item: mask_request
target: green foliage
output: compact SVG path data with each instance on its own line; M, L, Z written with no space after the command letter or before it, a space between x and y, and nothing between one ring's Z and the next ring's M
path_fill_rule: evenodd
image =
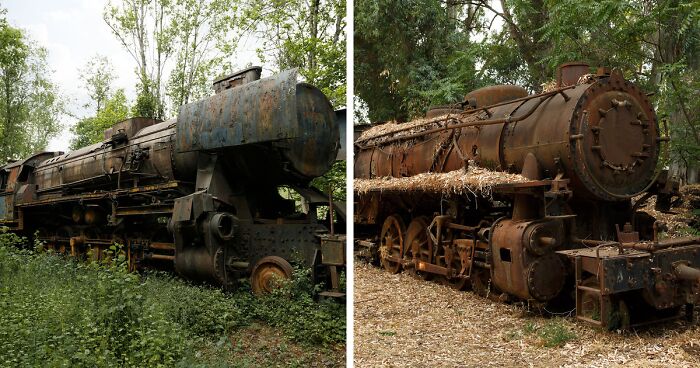
M524 337L534 338L536 340L536 344L547 347L560 347L568 342L577 339L576 333L566 326L565 320L560 318L553 318L545 323L543 326L531 321L526 322L524 326L521 329L507 333L506 336L509 340L518 340Z
M145 117L161 119L165 117L165 105L163 98L164 71L167 62L175 51L174 36L174 26L172 22L173 6L174 2L169 0L116 0L106 3L103 13L103 18L114 35L136 63L136 72L138 79L138 95L135 109L140 117Z
M225 74L232 71L230 65L226 65L225 61L227 54L232 52L237 43L237 36L230 32L236 21L236 8L237 2L233 0L211 0L207 1L191 0L177 0L170 3L173 8L171 32L175 53L175 65L169 76L166 91L171 100L171 110L174 114L181 105L203 98L211 94L211 86L209 82L218 74Z
M96 55L90 59L80 71L80 78L84 85L91 99L94 104L95 112L98 113L105 107L105 104L111 95L111 85L115 78L114 71L108 59L104 56ZM91 104L86 104L85 107L89 108Z
M82 119L74 126L71 129L75 136L71 142L70 149L76 149L100 142L104 140L104 130L110 127L116 123L125 119L129 116L129 109L124 90L120 89L107 99L103 108L97 112L96 116Z
M145 367L198 366L219 366L230 358L235 349L228 344L229 336L237 334L255 320L282 330L290 339L306 346L314 344L331 346L344 341L344 306L331 303L315 303L311 298L308 274L298 270L296 280L273 295L258 299L245 290L229 296L218 289L192 285L168 274L150 273L143 277L126 271L124 263L119 261L120 248L116 246L109 250L114 260L100 263L83 263L50 254L18 249L14 246L25 244L27 240L3 231L0 235L0 306L4 312L0 314L0 365L5 366Z
M386 0L375 1L361 0L355 3L355 91L368 106L370 121L393 119L404 120L423 113L429 106L450 103L460 100L467 90L479 85L474 68L475 62L467 33L449 16L448 11L440 2L429 0L412 0L408 1Z
M156 95L152 91L152 89L139 84L136 100L131 112L132 115L138 117L143 117L157 119L162 115L161 103Z
M264 321L275 327L281 328L290 338L317 346L327 347L345 340L345 305L332 301L314 301L312 297L318 286L312 284L310 276L311 270L296 267L292 281L284 284L269 295L255 296L249 293L241 294L239 296L244 313L252 319Z
M576 338L576 334L571 331L559 320L554 320L549 322L539 330L538 334L541 339L544 346L547 347L558 347L562 346L567 342Z
M164 119L169 115L176 114L180 105L208 96L211 92L210 82L216 75L231 72L231 65L226 62L226 57L234 51L239 36L230 31L237 22L237 2L233 0L115 0L106 5L103 14L105 21L124 48L134 60L138 79L138 94L133 112L138 116Z
M64 105L57 88L51 81L49 69L46 63L47 53L44 48L36 46L22 30L10 26L3 17L0 21L0 161L25 157L35 152L43 150L51 138L57 135L61 127L57 120L64 112Z
M346 200L346 160L338 160L340 161L335 161L331 168L322 176L312 180L311 185L324 193L328 193L332 188L333 199L342 201Z
M278 0L267 2L251 2L243 5L238 22L238 29L244 32L252 32L262 41L261 46L257 49L258 55L263 62L272 61L277 69L299 68L300 73L307 82L321 89L336 108L344 106L346 95L346 79L345 0L315 0L308 2L299 0L283 1Z

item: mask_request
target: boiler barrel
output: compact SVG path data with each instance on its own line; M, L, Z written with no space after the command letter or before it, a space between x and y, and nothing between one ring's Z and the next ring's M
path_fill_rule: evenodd
M659 155L659 135L657 119L650 102L637 86L623 79L619 71L610 76L598 78L595 83L584 83L566 88L560 93L554 92L489 108L488 113L479 109L462 115L452 114L451 125L474 124L457 129L439 129L435 126L445 126L446 122L435 124L424 130L416 128L404 130L405 139L397 139L401 135L394 134L375 139L362 138L356 142L355 176L359 178L411 176L427 172L445 172L460 169L469 159L481 166L496 170L519 172L528 153L532 153L537 160L543 178L552 178L562 172L570 181L574 190L590 197L612 201L630 198L643 190L653 178ZM477 125L491 120L493 124Z
M334 161L339 147L339 132L335 120L335 113L329 101L320 90L306 83L297 83L297 70L287 70L277 75L248 83L226 90L203 100L182 106L178 114L176 146L177 152L200 151L226 151L233 155L239 153L246 155L247 147L255 146L256 155L281 155L283 161L289 163L278 169L284 171L277 176L307 179L321 175L326 172ZM265 157L260 157L260 162L266 162ZM261 166L258 170L271 170ZM266 149L260 150L261 145Z

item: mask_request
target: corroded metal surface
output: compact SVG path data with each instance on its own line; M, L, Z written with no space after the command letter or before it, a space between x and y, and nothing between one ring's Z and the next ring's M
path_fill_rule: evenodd
M465 97L465 101L468 102L471 107L476 108L484 107L525 97L529 94L527 92L523 87L512 85L497 85L493 86L487 86L468 93Z
M297 83L297 70L288 70L277 75L241 85L221 92L204 100L182 106L177 118L176 152L203 151L248 145L274 142L291 165L291 169L303 176L312 177L321 175L330 167L339 148L339 131L336 124L334 111L325 96L316 88L304 83Z
M624 80L619 72L614 72L610 77L598 79L595 83L569 86L564 89L488 108L488 118L461 124L459 116L444 122L444 127L409 135L399 139L389 138L385 142L368 145L358 141L355 164L355 176L362 178L389 176L410 176L425 172L446 172L461 168L468 159L483 167L514 172L522 170L525 155L530 151L534 154L545 176L552 176L559 172L571 179L571 185L582 194L604 200L618 200L630 198L648 186L654 177L660 142L657 118L648 99L633 83ZM471 115L484 112L478 108ZM630 138L621 141L615 137Z

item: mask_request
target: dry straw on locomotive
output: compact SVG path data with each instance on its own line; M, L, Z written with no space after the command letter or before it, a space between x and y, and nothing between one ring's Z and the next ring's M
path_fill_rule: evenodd
M50 248L79 257L102 257L105 249L116 243L120 243L132 269L147 267L173 267L186 278L212 281L232 288L239 279L250 276L253 289L259 292L269 290L275 277L291 277L293 261L313 268L315 279L325 279L335 289L328 294L338 296L338 267L344 267L343 236L331 234L329 220L317 219L317 208L328 205L328 196L309 187L309 182L327 171L335 160L339 147L339 130L331 104L321 91L310 85L297 82L296 70L289 70L260 80L261 67L253 67L215 81L215 95L181 107L177 118L165 122L136 117L119 123L105 131L104 141L72 152L43 152L0 168L0 221L14 231L37 236ZM305 214L296 211L294 201L280 197L280 185L298 190L308 210ZM336 206L337 220L342 224L343 208Z
M559 68L555 87L534 96L517 86L491 86L469 93L461 104L433 108L424 119L406 123L389 123L369 128L355 142L355 235L365 238L356 242L360 253L378 258L384 268L392 273L407 269L427 279L437 279L456 288L471 287L476 293L506 301L521 300L551 310L575 309L577 318L608 328L631 326L683 315L690 317L700 289L700 238L662 239L663 224L638 208L649 198L656 195L657 210L667 210L678 187L658 165L666 139L660 132L656 114L645 93L616 70L601 69L591 74L588 65L572 62Z

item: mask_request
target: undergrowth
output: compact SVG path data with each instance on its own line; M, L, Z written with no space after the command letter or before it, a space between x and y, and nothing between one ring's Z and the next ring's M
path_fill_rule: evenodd
M109 263L79 262L54 254L16 248L25 241L10 233L0 233L0 366L85 367L153 367L226 366L230 364L231 338L251 323L263 323L283 332L291 342L311 347L332 348L345 341L345 305L331 302L315 302L312 298L312 285L304 270L298 270L295 279L271 295L257 298L245 288L233 294L227 294L218 289L189 283L167 273L150 273L143 275L128 273L119 258Z

